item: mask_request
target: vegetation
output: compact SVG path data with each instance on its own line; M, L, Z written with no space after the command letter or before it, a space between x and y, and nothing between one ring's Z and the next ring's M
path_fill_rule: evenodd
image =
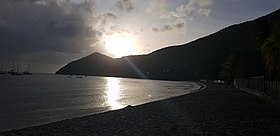
M266 65L267 74L268 78L278 80L280 79L280 23L278 23L274 25L274 26L271 33L263 44L261 48L264 61Z
M255 76L259 76L264 75L264 66L261 54L259 50L255 49L241 49L243 50L238 50L231 53L224 64L222 64L221 78L229 82L236 78L245 78Z

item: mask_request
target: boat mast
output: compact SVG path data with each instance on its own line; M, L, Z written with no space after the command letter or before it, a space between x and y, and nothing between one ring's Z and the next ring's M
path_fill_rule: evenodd
M20 71L20 67L19 60L17 60L17 73L21 72Z
M4 64L2 60L1 61L1 65L0 74L5 74L5 73L4 70L5 72L4 68L3 64Z
M1 72L3 72L3 61L1 61Z
M28 72L30 72L30 63L28 63Z
M12 71L15 71L14 60L13 61L13 67Z

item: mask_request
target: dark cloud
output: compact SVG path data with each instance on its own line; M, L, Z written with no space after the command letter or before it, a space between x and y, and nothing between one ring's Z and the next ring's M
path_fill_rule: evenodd
M102 27L103 27L109 23L111 23L118 18L118 16L112 13L107 13L103 14L98 14L95 16L96 22L97 24L98 22L101 26Z
M115 14L111 13L106 13L108 14L105 14L107 18L114 19L118 18L117 17Z
M68 0L0 0L0 57L5 59L14 57L16 56L22 59L27 59L30 61L40 60L41 62L56 63L64 63L69 62L72 58L73 54L83 54L90 53L97 50L102 50L101 47L97 47L96 45L101 42L102 34L100 30L94 28L93 26L98 20L94 16L96 15L95 11L96 7L94 1L86 1L79 3L72 3ZM114 19L117 17L113 14L109 13L104 16ZM64 59L57 59L57 57L64 57ZM54 56L56 57L49 57Z
M155 32L160 32L160 28L154 27L151 29Z
M186 23L184 22L179 22L173 25L174 28L175 26L175 28L180 30L181 29L185 27Z
M132 11L135 7L134 4L134 0L118 0L116 3L114 8L120 11L128 12Z

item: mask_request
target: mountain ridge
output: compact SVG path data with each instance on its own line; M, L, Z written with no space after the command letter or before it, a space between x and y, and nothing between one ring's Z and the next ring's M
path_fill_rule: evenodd
M140 55L128 56L114 59L109 57L99 57L103 54L94 53L79 60L74 61L66 65L56 72L56 74L79 74L84 75L107 76L129 77L138 78L163 79L172 80L189 80L205 78L208 79L216 79L220 77L220 73L222 69L222 64L224 64L231 53L237 50L246 49L254 49L259 50L259 46L261 46L272 30L273 25L279 23L280 15L280 9L267 15L261 17L254 20L232 25L218 31L207 36L203 37L182 45L177 45L171 46L157 50L145 55ZM254 74L264 74L260 69Z

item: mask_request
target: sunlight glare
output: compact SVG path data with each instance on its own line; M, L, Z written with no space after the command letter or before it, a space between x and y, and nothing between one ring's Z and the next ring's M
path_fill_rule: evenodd
M119 109L124 107L125 106L121 104L117 101L120 99L120 94L121 86L119 85L120 79L112 77L106 77L107 82L106 89L106 97L105 95L106 101L106 105L107 103L110 107L112 111L113 110Z
M133 37L129 34L115 34L113 35L107 36L105 39L105 46L108 52L112 54L116 57L121 57L129 55L132 55L135 51L135 41L134 37Z

